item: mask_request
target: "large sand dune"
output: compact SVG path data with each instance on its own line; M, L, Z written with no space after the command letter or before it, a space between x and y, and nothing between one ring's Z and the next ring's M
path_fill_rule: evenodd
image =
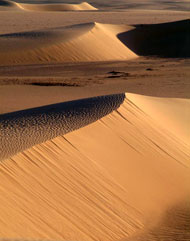
M126 238L130 238L139 233L138 237L130 240L157 240L158 233L167 240L187 240L185 234L176 229L176 225L187 225L189 221L189 210L185 203L189 193L189 148L180 132L173 134L171 126L178 128L181 123L170 120L169 126L165 118L164 123L158 123L169 110L171 105L176 105L176 100L156 99L132 94L126 94L126 98L122 95L103 97L96 99L80 101L74 103L75 108L73 112L73 102L68 104L67 109L45 107L46 111L42 108L32 112L25 112L1 116L1 124L6 125L8 134L12 128L17 136L14 145L14 136L7 135L7 143L3 150L7 148L10 158L0 162L0 178L1 182L0 191L1 212L0 225L0 236L6 238L54 239L77 240L120 240ZM77 119L85 125L92 121L95 122L78 130L37 145L39 137L56 129L67 129L72 123L71 118ZM17 145L17 140L22 146L29 137L23 138L23 143L20 143L19 134L26 133L27 128L32 138L36 137L32 147L13 156L15 150L11 153L10 149ZM168 208L169 220L175 219L177 224L165 225L166 219L163 215ZM163 110L158 112L159 118L155 117L154 107L159 109L161 104ZM97 116L89 121L89 117L93 112ZM183 122L189 123L189 117L185 116ZM41 121L46 128L38 128ZM56 121L58 112L63 117ZM182 110L180 114L182 119L184 114ZM60 125L61 120L67 125ZM65 122L64 118L68 119L71 122ZM55 136L50 134L47 139ZM180 102L182 107L185 102ZM64 115L66 110L69 115ZM95 120L103 116L103 119ZM17 118L12 118L15 114ZM18 121L20 117L23 121ZM56 135L62 133L58 131Z
M111 241L188 241L190 236L190 188L190 161L190 112L189 87L190 39L189 0L90 0L86 3L79 0L55 0L18 0L14 1L0 0L0 113L0 137L0 240L12 241L36 240Z
M87 99L74 101L63 103L51 105L39 108L35 108L1 115L0 120L0 129L1 133L0 140L0 160L17 153L24 150L36 144L38 144L62 134L65 134L88 124L95 121L111 112L115 109L118 108L124 99L124 95L113 95ZM36 137L36 132L38 134Z
M98 10L86 2L83 2L79 4L57 4L34 4L30 3L30 4L14 2L15 1L4 0L0 0L0 7L5 7L11 9L25 10L30 11L86 11Z
M28 64L45 63L68 62L95 61L118 60L129 60L138 56L129 49L117 38L117 34L134 28L134 27L122 25L114 25L95 23L91 23L87 24L84 24L61 28L47 30L26 32L17 33L0 35L0 65L13 64Z
M189 42L190 30L190 21L187 20L182 21L162 24L137 26L117 25L94 23L89 23L60 28L56 28L44 30L6 34L0 35L0 65L32 64L36 64L68 62L81 62L100 61L123 60L129 60L141 56L149 56L153 55L163 57L190 57L190 46Z

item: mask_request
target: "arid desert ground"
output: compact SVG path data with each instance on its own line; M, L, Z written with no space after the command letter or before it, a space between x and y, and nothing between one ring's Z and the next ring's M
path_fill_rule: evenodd
M130 0L91 0L87 2L75 1L21 1L0 0L0 241L16 240L77 241L190 241L190 235L190 69L190 5L188 0L177 1L155 0L134 1Z

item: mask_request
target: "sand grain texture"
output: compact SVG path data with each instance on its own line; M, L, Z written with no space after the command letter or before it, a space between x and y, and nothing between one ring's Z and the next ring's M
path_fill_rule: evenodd
M188 1L156 1L145 0L129 1L121 0L115 1L91 0L87 3L76 0L74 4L67 0L54 3L42 0L38 3L32 0L15 2L7 0L0 0L0 103L0 156L0 240L24 240L127 241L189 241L190 211L189 205L190 197L189 181L190 177L190 128L189 72L190 42L190 26Z
M139 105L139 98L144 98L137 95L127 95L122 105L123 95L119 96L119 108L117 101L111 109L118 108L114 111L101 119L87 126L63 136L47 141L42 144L36 145L1 162L1 223L0 235L6 238L20 238L29 237L33 239L44 239L99 240L119 240L127 237L131 237L145 227L147 220L155 222L166 209L184 199L188 190L189 166L189 148L177 137L150 117L155 113L147 106L151 101L145 98L146 102ZM96 113L109 113L111 108L105 103L110 97L100 98L101 105L95 105ZM49 131L59 128L59 124L54 121L54 118L49 119L39 115L38 119L45 119L48 125L45 130L47 134L48 126L52 127ZM21 118L25 118L25 127L15 127L13 118L12 125L20 133L31 125L30 118L25 115ZM84 110L87 121L82 117L85 126L89 117ZM76 118L80 118L77 112L73 112ZM35 123L33 131L38 131ZM93 106L89 106L88 112L92 108L94 114ZM80 102L80 106L80 114L83 110ZM61 111L56 108L56 113ZM11 121L6 125L11 126ZM50 126L50 121L55 127ZM20 221L15 224L15 219ZM118 100L114 96L113 101ZM85 101L89 104L89 99ZM102 103L104 107L101 111ZM52 115L54 114L50 108Z

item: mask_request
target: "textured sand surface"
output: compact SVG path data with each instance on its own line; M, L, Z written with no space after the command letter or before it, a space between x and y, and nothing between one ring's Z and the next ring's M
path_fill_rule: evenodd
M176 225L164 225L165 220L162 216L164 211L187 199L189 181L189 148L180 139L179 135L173 135L169 128L158 123L151 117L155 113L148 107L151 102L150 98L136 95L126 94L126 98L119 108L101 119L87 126L66 135L57 137L42 144L36 145L0 163L1 194L0 198L1 204L0 235L5 238L15 238L46 239L85 240L120 240L127 237L131 238L138 233L144 232L145 237L157 237L158 233L162 234L167 233L167 240L172 240L174 229L179 240L185 240L182 232L175 229ZM117 107L123 100L123 95L99 98L102 105L96 105L97 112L110 113L110 107L107 103L108 98L117 102L111 106ZM180 205L175 212L169 214L170 219L175 218L175 215L180 215L181 219L177 221L187 224L189 219L186 206ZM45 128L48 133L58 125L53 118L44 119L52 129ZM153 231L146 234L146 229L152 225L157 225L157 221L162 228L157 233L153 227ZM171 106L164 99L160 102L166 102L165 111ZM25 115L25 123L31 123ZM145 99L144 105L138 100ZM33 131L38 132L37 124ZM22 133L21 127L18 127L19 133ZM84 124L86 124L85 117L83 117ZM176 105L174 100L171 105ZM173 125L178 125L174 121ZM15 219L20 221L15 223ZM56 112L61 111L57 108Z
M15 2L7 0L0 0L0 222L0 241L23 240L128 241L189 241L190 211L189 205L190 197L190 144L190 81L190 25L189 14L190 6L187 0L135 0L91 0L87 2L64 0L19 0Z
M30 109L28 110L15 112L3 115L0 116L0 130L1 134L0 139L0 159L4 159L10 156L26 149L32 146L53 138L61 134L65 134L88 124L95 121L111 112L115 109L117 109L124 99L124 95L115 95L99 97L88 99L80 100L52 105L39 108Z

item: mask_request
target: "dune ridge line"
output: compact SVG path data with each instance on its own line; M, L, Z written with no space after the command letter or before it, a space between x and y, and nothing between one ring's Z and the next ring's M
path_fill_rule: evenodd
M74 101L61 103L52 105L15 112L6 114L0 115L0 159L4 159L9 157L32 146L56 137L56 136L65 134L71 131L75 130L91 123L99 119L108 114L119 107L124 100L125 96L124 94L118 94L116 95L112 95L97 97Z
M75 25L62 28L58 28L46 30L15 33L0 35L0 65L13 64L14 65L21 64L51 63L64 62L80 62L99 61L122 60L126 60L135 58L138 56L128 48L117 38L117 34L134 28L133 26L121 25L103 24L94 22L95 23L91 23Z
M20 10L31 11L90 11L99 10L88 3L87 2L83 2L78 4L56 4L37 4L29 3L31 4L22 3L18 3L14 1L6 0L1 0L0 2L0 6L8 7L11 8L15 8Z
M145 239L165 235L170 241L173 233L183 240L185 227L183 223L188 224L189 217L188 210L182 200L186 200L189 193L189 149L175 136L170 132L170 125L160 125L159 118L153 119L155 113L151 108L151 103L155 105L151 98L126 93L126 97L122 95L111 96L96 98L92 101L88 99L78 102L70 102L62 113L66 112L67 125L72 125L73 112L76 117L74 122L85 123L85 117L88 121L91 110L96 113L95 119L102 113L104 117L88 125L64 135L59 132L57 137L36 145L33 139L33 146L10 157L0 163L0 178L1 182L0 195L0 211L1 215L0 224L0 236L11 238L31 237L31 239L44 239L44 232L51 239L103 241L128 240L136 240L134 235L148 230L153 222L157 225L152 234L145 235ZM6 146L20 144L32 137L38 139L38 128L42 135L45 130L48 134L51 130L43 123L53 123L49 125L54 129L59 129L62 115L57 118L53 118L60 110L56 104L53 109L49 107L38 108L34 114L21 112L13 113L9 116L4 116L9 127L17 130L17 139L13 144L14 136L13 131L6 130L11 135ZM164 110L156 115L160 115L172 107L165 98L166 106L161 108ZM36 133L32 136L29 136L20 141L18 135ZM174 225L165 225L165 219L176 220ZM39 127L38 120L42 120L42 125L47 128ZM169 215L162 216L168 209ZM176 230L176 225L183 229ZM165 102L162 97L158 101ZM20 120L21 115L25 121ZM84 107L78 109L78 105ZM172 105L176 104L174 99ZM16 218L20 222L15 222ZM25 228L26 224L29 228Z
M153 56L167 58L190 58L190 46L189 42L190 30L190 20L186 20L161 24L142 25L132 26L124 25L104 24L95 22L69 26L61 28L46 29L35 31L5 34L0 35L0 65L42 64L50 64L68 62L79 62L129 60L134 59L140 56Z

